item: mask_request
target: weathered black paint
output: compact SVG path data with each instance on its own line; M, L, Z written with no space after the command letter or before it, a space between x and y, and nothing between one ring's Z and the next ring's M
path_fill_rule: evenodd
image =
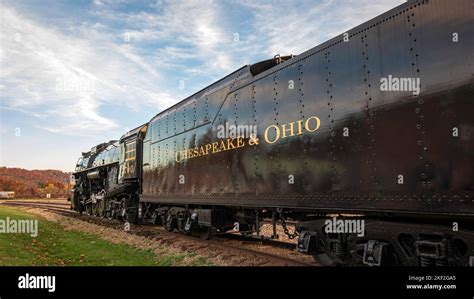
M349 41L345 43L341 35L253 77L248 65L161 113L150 121L143 145L143 178L141 200L150 202L187 203L265 207L290 207L302 209L347 210L438 214L436 213L474 215L474 132L472 69L474 43L471 0L454 1L432 0L428 1L410 1L349 31ZM217 141L217 126L226 122L237 124L257 124L260 144L177 162L175 152ZM304 119L317 115L321 120L321 128L317 131L267 144L263 139L264 128ZM380 77L396 77L419 77L421 81L421 95L415 96L410 92L381 92ZM459 137L452 137L453 126L459 128ZM342 137L343 128L349 128L350 137ZM295 176L295 184L287 184L290 174ZM404 176L404 184L397 184L399 174ZM458 34L460 42L453 42L453 32ZM179 175L184 175L185 183L179 184ZM294 81L294 89L287 88L290 80Z

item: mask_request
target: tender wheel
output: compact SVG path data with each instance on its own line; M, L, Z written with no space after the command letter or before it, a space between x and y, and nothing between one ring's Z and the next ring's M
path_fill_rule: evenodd
M175 218L170 215L169 214L164 224L164 227L166 231L170 232L174 231L177 227L177 222Z
M190 221L189 217L185 218L185 217L177 219L178 227L179 232L184 233L182 234L189 235L190 233L189 229L187 232L186 227L187 223Z
M152 215L150 220L152 224L158 225L162 225L163 221L162 223L162 218L158 213L154 212Z
M200 238L204 240L208 240L212 238L212 237L215 233L215 230L211 227L201 227L197 229L196 228L195 234Z

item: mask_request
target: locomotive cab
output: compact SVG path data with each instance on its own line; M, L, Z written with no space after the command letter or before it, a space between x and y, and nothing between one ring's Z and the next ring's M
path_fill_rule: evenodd
M121 153L120 158L119 165L119 182L130 181L140 181L141 175L141 167L142 155L143 139L146 133L147 125L143 125L128 132L120 138L120 143Z

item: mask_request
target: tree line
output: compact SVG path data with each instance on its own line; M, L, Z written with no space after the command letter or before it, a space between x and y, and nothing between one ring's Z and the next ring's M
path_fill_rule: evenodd
M15 191L15 197L46 197L49 193L53 198L58 197L68 197L70 188L69 183L70 173L66 173L58 170L29 170L18 168L14 168L0 167L0 191Z

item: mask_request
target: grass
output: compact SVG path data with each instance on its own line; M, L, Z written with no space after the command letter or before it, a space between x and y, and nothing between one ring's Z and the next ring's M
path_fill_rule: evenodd
M49 266L53 265L62 266L152 266L156 265L163 266L179 265L185 258L187 254L177 255L156 255L150 250L140 249L127 244L115 244L102 239L95 235L76 231L65 231L60 224L46 220L42 217L9 207L0 207L0 219L25 219L38 220L38 236L34 239L28 234L0 234L0 266ZM205 259L197 257L192 260L192 265L208 265Z

